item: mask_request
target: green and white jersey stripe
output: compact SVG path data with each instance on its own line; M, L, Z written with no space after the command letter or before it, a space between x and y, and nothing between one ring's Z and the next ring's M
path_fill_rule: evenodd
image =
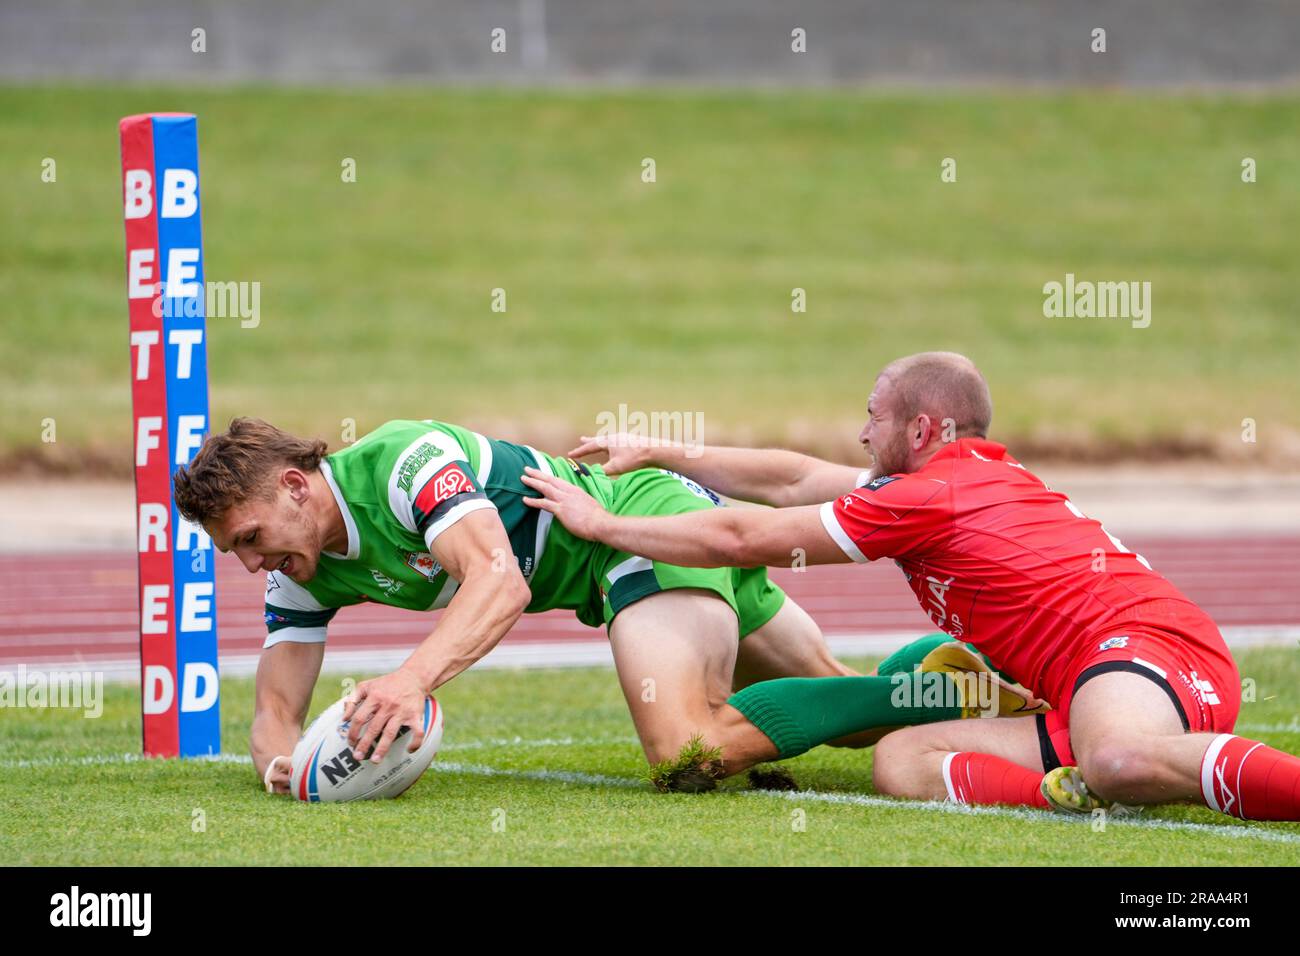
M435 540L468 514L494 509L506 530L513 557L534 593L529 612L561 607L576 609L583 620L599 619L599 593L593 599L589 568L596 546L573 537L546 512L524 506L522 498L534 494L520 479L525 466L533 466L581 486L606 504L612 499L611 481L599 470L542 454L530 447L492 439L459 426L427 420L389 422L322 462L322 470L349 532L346 554L323 553L314 579L301 586L277 573L269 574L266 599L267 647L282 640L323 641L327 622L337 608L366 600L420 611L445 607L459 586L431 555Z

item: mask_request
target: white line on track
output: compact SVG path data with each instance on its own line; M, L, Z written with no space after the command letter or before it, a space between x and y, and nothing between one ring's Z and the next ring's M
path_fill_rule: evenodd
M476 669L506 668L524 669L585 667L612 667L613 661L608 641L601 640L547 641L533 640L503 643L474 665ZM396 668L410 656L411 646L392 648L327 650L321 674L353 675L388 672ZM27 673L86 669L104 674L105 682L139 684L140 664L138 654L123 656L76 659L59 662L40 661L26 664ZM855 634L831 634L826 638L830 649L838 657L887 655L921 636L919 631L882 632ZM1300 626L1229 626L1221 629L1228 645L1235 649L1260 646L1294 645L1300 638ZM257 653L221 655L220 666L221 677L251 676L256 673L259 657ZM14 663L0 665L0 670L18 665Z
M1091 817L1065 815L1027 808L959 805L947 802L899 800L865 794L834 792L733 790L747 798L773 797L793 802L814 802L896 811L951 813L1019 820L1023 822L1091 826ZM434 761L429 770L440 773L559 783L630 790L649 788L643 779L554 770L519 770L447 761ZM1133 817L1110 816L1106 826L1174 832L1293 845L1300 844L1300 834L1264 829L1250 825L1223 825ZM0 768L11 769L68 766L91 766L137 763L155 759L132 753L0 761ZM540 747L597 744L616 741L579 738L544 738L531 741L517 738L502 742L501 746L531 746ZM250 764L252 758L244 754L223 754L191 759L215 763ZM497 746L493 741L477 741L455 746L469 750L468 745Z

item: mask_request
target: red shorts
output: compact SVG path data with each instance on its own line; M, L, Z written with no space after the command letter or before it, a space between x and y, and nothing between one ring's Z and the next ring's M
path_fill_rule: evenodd
M1071 700L1083 684L1102 673L1122 671L1143 675L1165 690L1179 714L1185 732L1231 733L1241 704L1241 682L1236 666L1218 630L1207 620L1193 637L1144 624L1119 625L1093 636L1086 650L1073 661L1058 708L1037 717L1040 748L1045 771L1076 764L1070 741L1068 719Z

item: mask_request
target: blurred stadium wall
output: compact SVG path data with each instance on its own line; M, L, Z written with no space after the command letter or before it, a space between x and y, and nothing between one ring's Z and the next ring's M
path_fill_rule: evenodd
M802 0L659 0L638 4L578 0L26 0L0 0L0 78L12 80L71 79L351 85L401 82L638 85L905 85L1038 84L1050 86L1224 87L1285 85L1300 80L1300 5L1294 0L868 0ZM1090 55L1088 39L1097 26L1107 30L1107 56ZM791 30L806 30L808 52L792 53ZM494 28L505 30L506 52L492 53L489 39ZM192 30L204 29L206 52L192 52Z

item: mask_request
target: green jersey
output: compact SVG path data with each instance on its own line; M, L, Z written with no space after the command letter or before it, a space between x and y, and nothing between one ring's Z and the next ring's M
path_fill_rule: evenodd
M440 421L391 421L322 461L320 469L341 513L347 532L346 553L322 552L314 578L302 585L277 571L268 574L265 612L268 647L281 641L324 642L327 624L339 608L368 601L424 612L447 606L459 587L431 553L436 539L468 514L489 508L497 514L509 539L512 553L498 558L516 562L532 593L527 613L565 607L590 626L608 625L625 606L659 591L680 588L711 590L737 611L741 637L770 620L785 597L767 578L765 569L706 569L678 568L574 537L547 512L524 505L522 498L537 495L521 481L525 467L533 467L584 488L613 514L646 515L675 514L720 506L717 495L681 475L657 469L638 470L611 480L600 468L546 455L528 446L493 439Z
M459 585L431 555L434 540L462 518L476 510L495 509L507 532L514 560L533 591L528 613L563 607L578 610L586 623L600 623L600 594L592 595L590 560L597 546L572 536L546 512L524 505L521 498L536 494L520 481L527 465L579 485L607 506L612 500L611 481L598 466L577 465L541 453L530 447L493 439L457 426L433 421L391 421L322 461L321 470L343 516L348 536L347 553L323 552L314 578L302 585L276 571L268 574L266 612L269 645L280 640L324 640L323 628L338 608L367 601L422 611L446 607Z

